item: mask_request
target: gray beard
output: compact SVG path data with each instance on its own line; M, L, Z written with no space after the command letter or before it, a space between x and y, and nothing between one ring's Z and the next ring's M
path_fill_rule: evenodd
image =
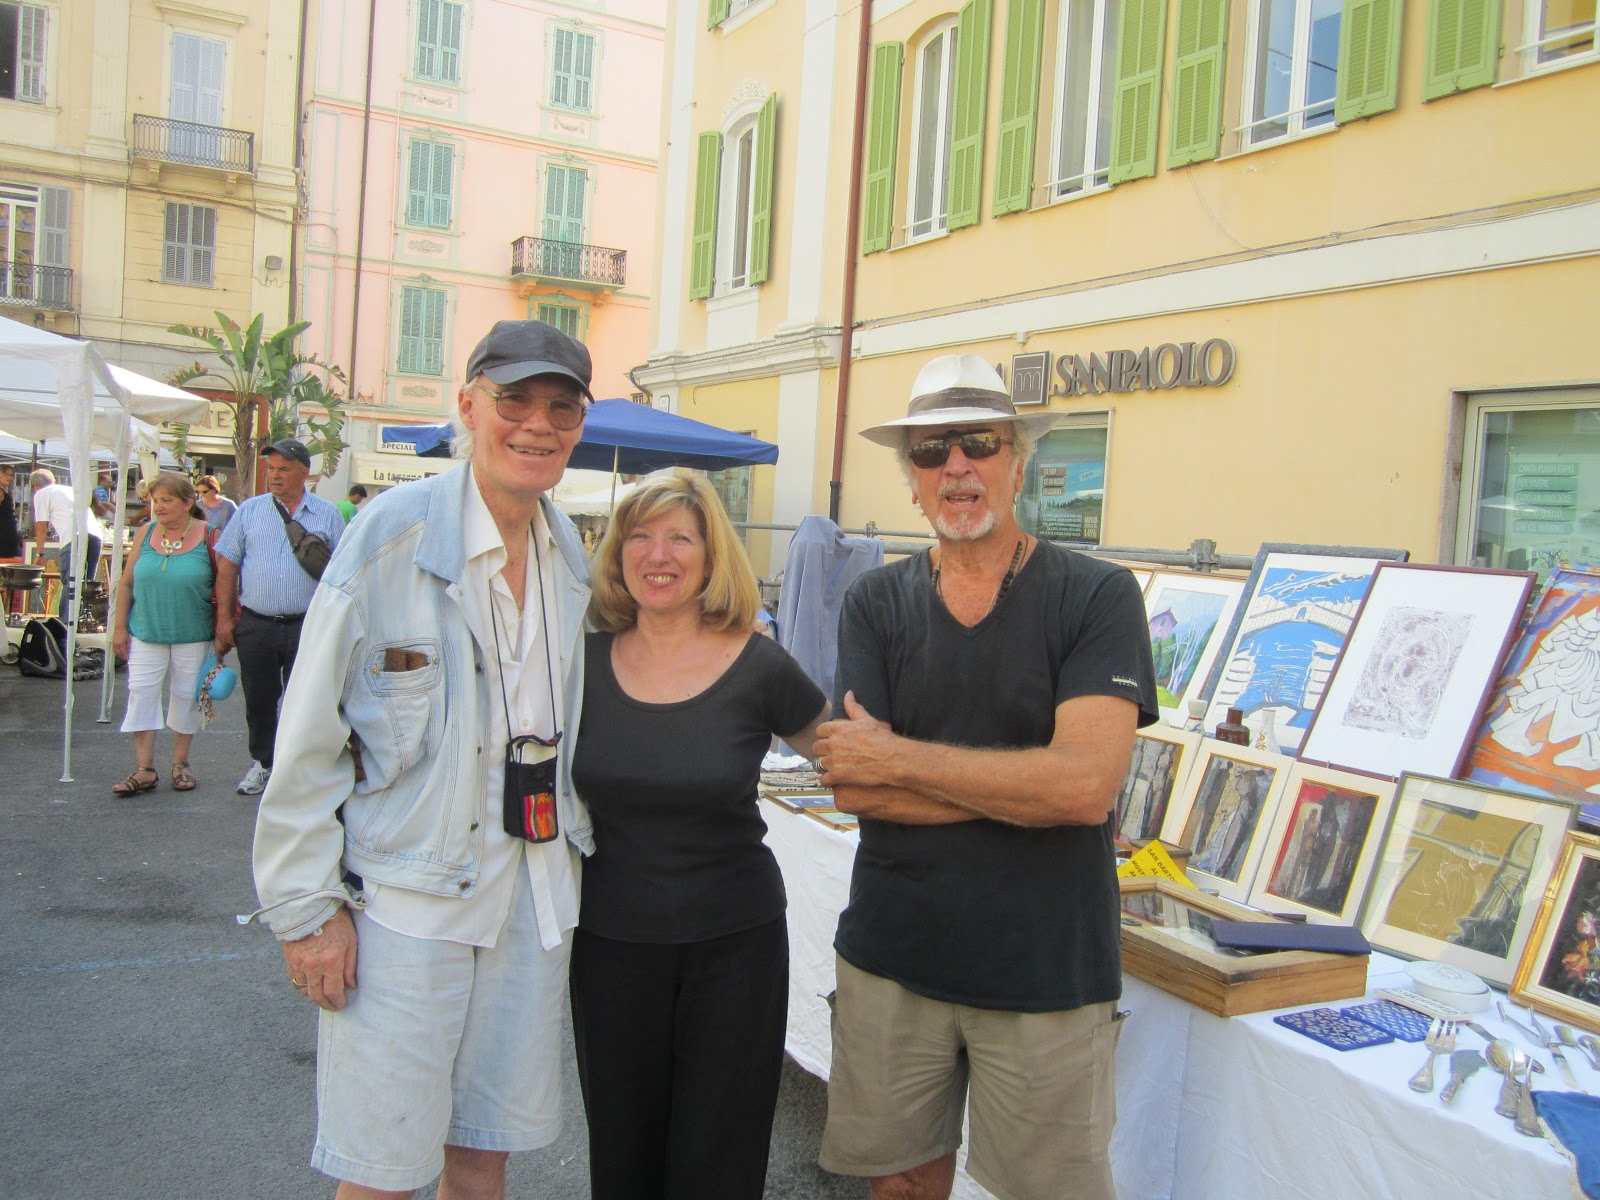
M966 517L951 519L941 515L933 521L935 529L941 537L951 541L968 542L980 540L992 533L997 524L997 514L990 508L982 518L975 521L971 518Z

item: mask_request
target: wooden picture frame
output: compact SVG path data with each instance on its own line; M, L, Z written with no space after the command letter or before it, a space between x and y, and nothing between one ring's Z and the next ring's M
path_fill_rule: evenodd
M1510 990L1514 999L1557 1018L1600 1033L1600 836L1574 832L1568 834L1550 886L1546 891Z
M1300 758L1396 778L1404 771L1454 777L1463 763L1486 698L1513 643L1536 578L1533 572L1380 562L1300 748Z
M1177 571L1156 571L1144 593L1157 681L1157 700L1163 721L1180 726L1187 717L1187 701L1201 697L1245 589L1243 578L1236 576L1223 576Z
M1289 757L1204 738L1180 792L1169 806L1161 838L1191 850L1186 872L1198 886L1213 888L1222 898L1244 902L1264 852L1265 832L1270 826L1292 763Z
M1362 919L1362 930L1372 945L1407 958L1436 960L1464 969L1503 989L1509 986L1529 940L1540 904L1577 811L1571 800L1520 794L1471 782L1406 773L1399 780L1393 812Z
M1301 913L1310 923L1355 925L1367 895L1391 816L1397 785L1392 779L1340 770L1300 761L1291 768L1271 827L1266 834L1264 855L1249 894L1248 904L1268 911Z
M1407 560L1408 552L1400 549L1264 543L1260 548L1203 694L1210 701L1203 727L1212 731L1232 707L1241 707L1254 737L1259 735L1267 700L1265 680L1273 676L1271 706L1277 711L1276 736L1283 751L1296 753L1320 698L1317 688L1342 648L1358 605L1379 562ZM1305 612L1305 596L1313 598L1315 611Z
M1276 918L1163 878L1141 877L1121 880L1123 970L1217 1016L1236 1016L1270 1009L1357 997L1365 995L1369 957L1296 950L1253 952L1220 947L1210 938L1210 924L1215 919L1278 923Z
M1112 816L1113 840L1129 844L1160 836L1167 811L1174 796L1178 795L1199 748L1202 736L1196 731L1184 731L1157 724L1138 731L1128 770Z

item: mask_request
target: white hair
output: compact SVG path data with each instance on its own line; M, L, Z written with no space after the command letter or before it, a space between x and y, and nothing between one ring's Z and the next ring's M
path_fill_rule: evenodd
M31 487L36 490L55 484L55 478L52 472L44 468L38 468L31 473L30 480Z
M1017 462L1025 466L1035 452L1039 436L1025 421L996 422L996 424L1010 424L1013 456ZM916 469L910 462L910 448L914 441L919 439L918 427L907 428L905 437L897 453L897 459L907 484L914 489L916 485ZM924 434L937 426L921 427Z

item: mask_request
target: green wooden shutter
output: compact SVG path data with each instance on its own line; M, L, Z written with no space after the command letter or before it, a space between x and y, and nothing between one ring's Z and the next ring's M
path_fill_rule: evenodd
M431 176L431 148L429 143L421 139L410 139L408 145L409 157L406 223L415 226L425 225L429 210L429 187Z
M993 211L996 216L1029 209L1031 199L1040 77L1044 0L1013 0L1008 13L1001 92Z
M1430 10L1422 95L1424 101L1494 83L1499 50L1500 0L1433 0Z
M968 0L961 10L958 26L951 136L951 152L947 199L947 228L951 230L976 224L979 216L983 161L983 145L993 0Z
M717 209L721 159L721 133L713 131L699 134L693 233L691 245L690 299L705 299L711 296L714 282Z
M1117 76L1114 95L1112 147L1108 182L1114 184L1155 174L1155 167L1165 23L1165 0L1127 0L1123 8L1117 58Z
M750 253L748 279L749 284L765 283L769 277L772 230L777 96L771 93L763 104L758 117L756 131L756 159L753 185Z
M1345 0L1342 11L1337 87L1334 111L1335 121L1340 124L1395 109L1397 101L1401 22L1403 0Z
M432 147L432 166L429 203L428 224L434 228L448 229L451 224L453 192L453 145L435 142Z
M1168 143L1168 167L1175 167L1215 158L1219 152L1223 82L1226 68L1227 0L1179 0L1175 45L1174 87Z
M708 11L708 28L713 29L729 17L730 0L709 0Z
M892 211L904 44L899 42L885 42L874 45L868 132L868 140L862 215L862 253L867 254L888 249L893 224Z

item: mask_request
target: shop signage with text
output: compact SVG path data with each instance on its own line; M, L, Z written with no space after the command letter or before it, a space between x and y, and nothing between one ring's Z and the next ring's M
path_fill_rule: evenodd
M1227 339L1215 338L1203 342L1165 343L1159 346L1054 356L1049 352L1032 352L1014 355L1011 361L1011 395L1016 407L1046 405L1050 396L1075 396L1190 387L1215 387L1230 381L1236 366L1236 349Z

